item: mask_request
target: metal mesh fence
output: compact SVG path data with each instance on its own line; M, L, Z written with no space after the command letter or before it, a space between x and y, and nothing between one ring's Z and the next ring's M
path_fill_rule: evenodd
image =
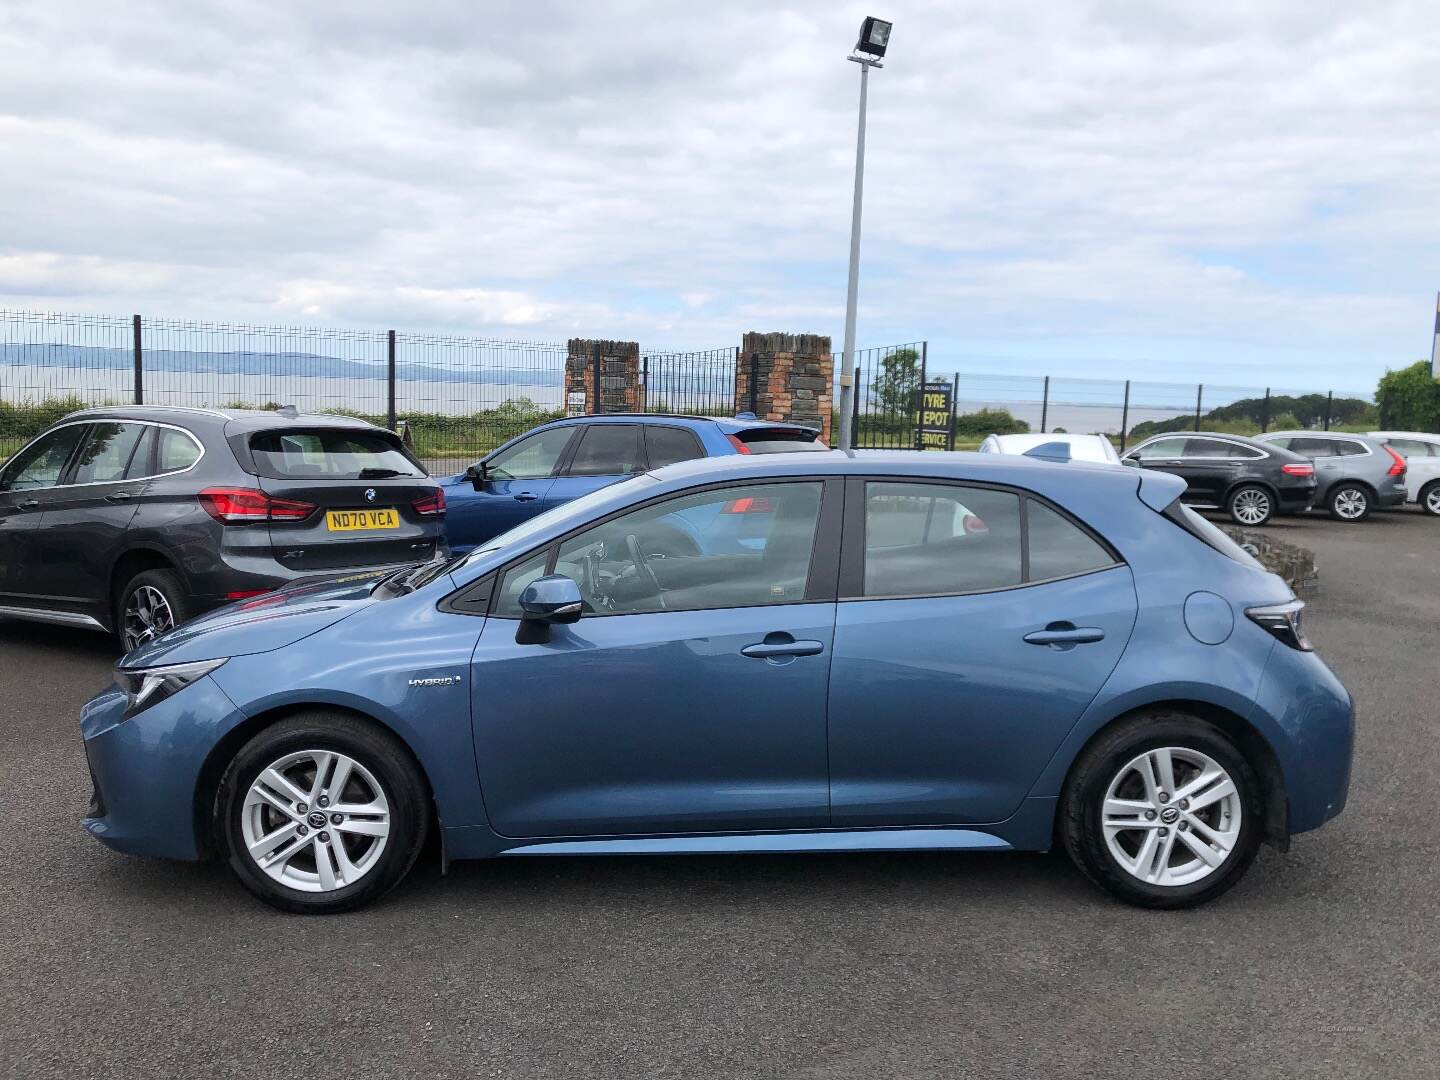
M695 415L732 416L737 411L735 397L737 348L687 352L667 351L643 352L641 358L642 382L644 390L645 411L653 413L681 413Z

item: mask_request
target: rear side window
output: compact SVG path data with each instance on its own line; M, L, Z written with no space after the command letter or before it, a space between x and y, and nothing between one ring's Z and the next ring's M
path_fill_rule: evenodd
M380 479L399 476L408 477L424 476L423 470L390 439L378 433L338 429L306 432L265 432L251 436L250 449L257 470L261 476L283 479Z
M813 432L780 428L749 428L735 433L731 438L739 441L749 454L764 454L826 450L828 446Z
M863 593L867 596L929 595L983 591L1018 585L1022 579L1020 497L1014 493L962 486L901 482L874 482L866 484L864 572Z
M146 429L143 425L115 422L104 422L91 425L88 436L77 459L71 482L77 484L113 482L123 480L137 446Z
M704 451L694 433L682 428L662 426L647 426L645 430L648 464L653 469L682 461L705 457Z
M1349 440L1332 440L1334 447L1335 456L1359 456L1367 454L1368 448L1361 443Z
M1206 458L1239 459L1258 458L1264 456L1262 452L1243 445L1225 440L1200 438L1189 438L1186 443L1184 456L1188 458Z
M1334 440L1309 437L1295 437L1290 442L1289 449L1293 452L1311 458L1335 456L1336 452L1336 444Z
M1050 507L1032 498L1026 508L1029 546L1029 580L1040 581L1085 573L1113 565L1115 560L1108 550L1078 526Z
M572 476L624 475L637 471L640 461L640 427L632 424L592 424L587 427L566 473Z

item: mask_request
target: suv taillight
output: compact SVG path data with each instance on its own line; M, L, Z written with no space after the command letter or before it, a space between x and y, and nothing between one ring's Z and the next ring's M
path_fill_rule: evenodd
M747 455L751 454L751 451L747 445L734 434L728 434L726 437L738 454Z
M412 507L418 515L424 517L443 516L446 511L446 502L443 489L438 489L431 495L422 497L412 502Z
M278 521L300 521L310 516L317 509L314 504L290 500L276 499L257 489L219 487L202 490L198 496L201 506L216 520L226 525L231 525Z
M1282 473L1293 476L1313 476L1315 471L1313 464L1307 463L1288 463L1281 466Z
M1382 448L1390 455L1393 460L1392 466L1388 470L1387 475L1394 477L1402 477L1406 474L1407 466L1405 459L1392 448L1388 445L1382 443Z

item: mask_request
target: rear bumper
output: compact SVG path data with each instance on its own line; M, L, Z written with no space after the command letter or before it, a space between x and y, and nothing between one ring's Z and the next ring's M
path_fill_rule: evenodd
M271 557L226 552L213 568L189 575L196 615L232 601L231 593L254 593L273 590L303 580L316 580L385 571L406 563L402 561L324 569L297 569L289 567ZM449 555L443 541L432 541L417 549L411 562L427 561L436 556L437 548L443 557Z
M1316 487L1312 486L1303 488L1282 488L1277 491L1280 513L1295 513L1305 511L1313 504L1316 493Z
M1378 505L1383 508L1389 508L1404 505L1408 497L1407 491L1402 487L1388 492L1381 491L1378 496Z

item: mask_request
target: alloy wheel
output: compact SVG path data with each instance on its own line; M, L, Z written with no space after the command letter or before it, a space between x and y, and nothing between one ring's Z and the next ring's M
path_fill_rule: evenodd
M173 611L167 599L159 589L147 584L133 590L127 602L123 617L123 637L127 650L132 650L150 641L173 628L176 623Z
M1364 492L1356 488L1346 487L1336 494L1333 505L1336 515L1345 520L1357 520L1365 515L1368 508L1368 500Z
M1436 515L1440 515L1440 484L1435 484L1428 489L1425 495L1425 509L1431 514Z
M373 871L385 850L390 830L390 807L386 794L374 774L353 758L333 751L307 750L285 755L260 771L248 790L241 808L241 831L248 855L265 874L287 888L310 893L332 892L354 884Z
M1150 886L1186 886L1209 876L1225 863L1240 837L1242 821L1241 796L1232 778L1215 760L1200 751L1182 747L1161 747L1143 752L1124 765L1113 778L1105 794L1101 818L1105 842L1112 858L1126 873Z
M1258 525L1267 520L1271 512L1271 502L1269 497L1264 491L1257 489L1251 489L1240 492L1235 498L1233 504L1233 515L1245 525Z

